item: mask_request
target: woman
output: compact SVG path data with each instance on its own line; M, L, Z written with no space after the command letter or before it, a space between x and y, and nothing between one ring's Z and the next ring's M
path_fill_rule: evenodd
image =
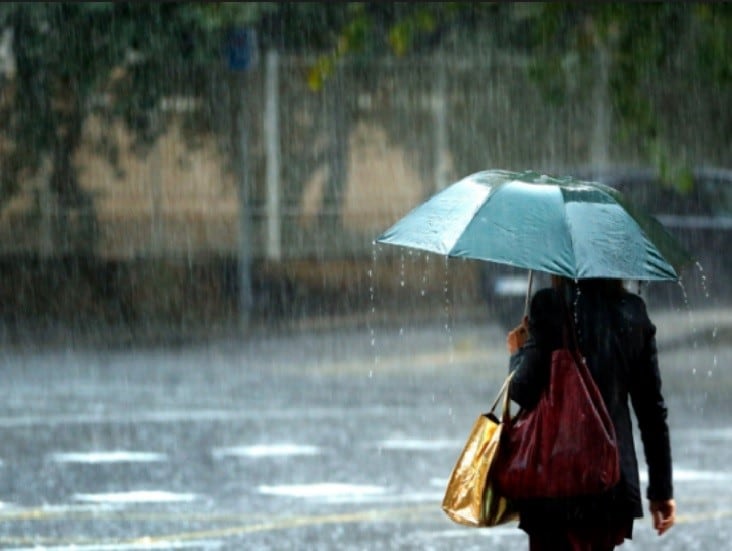
M654 526L660 536L675 523L675 503L673 498L670 442L655 343L655 327L648 318L644 302L640 297L625 290L621 280L606 279L570 280L553 275L551 288L540 290L532 299L529 317L508 335L507 343L511 352L510 369L514 372L509 391L510 398L527 410L535 406L543 389L548 385L551 352L562 347L562 319L573 321L578 345L600 390L615 428L620 458L621 478L617 485L604 494L577 498L528 500L519 503L520 527L529 534L530 551L607 551L632 537L633 519L643 517L637 459L633 441L632 424L628 403L629 397L637 418L648 466L649 481L647 492Z

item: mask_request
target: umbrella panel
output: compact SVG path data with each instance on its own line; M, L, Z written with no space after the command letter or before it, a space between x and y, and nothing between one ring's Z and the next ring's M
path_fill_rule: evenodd
M647 280L672 280L678 278L667 258L679 263L689 257L656 220L625 205L620 194L607 186L565 178L557 179L530 173L517 174L504 171L485 171L470 176L445 189L407 215L378 238L378 242L404 246L451 256L484 260L576 278L601 277Z

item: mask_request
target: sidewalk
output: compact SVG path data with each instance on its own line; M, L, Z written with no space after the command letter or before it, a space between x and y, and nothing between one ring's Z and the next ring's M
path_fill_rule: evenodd
M422 308L406 311L393 311L383 308L372 311L357 311L348 315L330 316L307 316L275 323L254 323L247 329L240 329L233 319L184 326L158 323L142 323L136 326L100 323L74 327L50 323L43 324L21 323L12 328L0 325L0 344L5 347L22 348L54 348L60 346L77 348L115 347L182 346L205 342L228 341L253 342L263 339L329 341L338 340L367 342L373 334L380 339L380 352L385 356L405 353L399 350L408 340L410 350L446 350L449 343L463 354L474 347L476 352L503 350L505 329L491 319L483 305L455 305L448 314L444 308ZM732 342L732 306L696 310L667 309L648 311L657 328L657 341L660 349L696 341L700 344Z
M444 369L445 365L458 366L472 366L487 372L502 373L507 363L508 353L505 347L505 329L494 323L487 323L470 319L457 322L448 328L433 322L404 328L379 327L374 333L376 340L374 348L381 370L396 370L413 369L417 370ZM732 307L690 311L673 309L650 311L649 315L657 328L656 339L659 351L663 353L690 346L709 349L714 347L732 345ZM353 350L354 343L364 339L357 330L336 338L342 342L345 350ZM335 335L326 333L322 335L324 346Z

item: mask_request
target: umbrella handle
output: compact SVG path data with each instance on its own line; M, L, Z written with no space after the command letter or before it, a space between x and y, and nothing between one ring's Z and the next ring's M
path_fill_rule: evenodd
M527 292L525 301L524 316L528 316L530 305L530 300L532 288L533 278L533 270L528 270L528 277Z

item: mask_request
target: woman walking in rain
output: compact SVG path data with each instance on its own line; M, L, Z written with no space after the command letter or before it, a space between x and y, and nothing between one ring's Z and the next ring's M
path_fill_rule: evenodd
M619 483L603 494L583 497L533 499L519 502L520 526L528 535L530 551L609 551L631 538L634 519L643 516L637 457L633 442L632 423L628 403L629 398L638 421L648 467L648 498L654 527L661 536L675 523L675 503L673 497L671 455L666 406L662 394L655 339L655 327L649 319L644 302L640 297L625 290L620 279L587 279L574 281L553 275L551 288L541 290L533 297L528 318L508 335L507 342L511 355L510 370L514 372L509 391L511 399L525 409L533 408L549 381L549 371L552 351L563 346L563 316L556 314L567 311L573 317L578 345L598 386L615 428L620 461L621 476Z

